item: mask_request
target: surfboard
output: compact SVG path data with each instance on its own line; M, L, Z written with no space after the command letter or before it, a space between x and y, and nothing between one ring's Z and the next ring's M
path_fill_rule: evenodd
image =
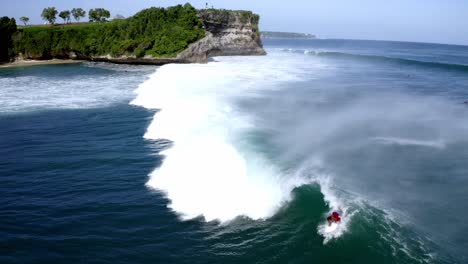
M326 233L330 233L335 231L338 227L339 223L333 223L330 225L327 224L325 228L324 227L324 232Z

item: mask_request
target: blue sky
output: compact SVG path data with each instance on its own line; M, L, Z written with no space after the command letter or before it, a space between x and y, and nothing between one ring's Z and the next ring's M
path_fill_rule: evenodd
M188 2L198 8L203 8L207 2L217 8L238 9L251 10L261 15L261 30L301 32L315 34L323 38L371 39L462 44L468 45L468 0L291 0L287 1L271 0L196 0ZM32 23L43 23L39 15L44 7L54 6L59 10L70 9L74 7L81 7L86 10L97 7L103 7L111 11L112 15L119 14L129 16L144 8L152 6L168 6L188 1L165 0L20 0L0 0L0 16L12 16L16 18L18 23L21 16L28 16Z

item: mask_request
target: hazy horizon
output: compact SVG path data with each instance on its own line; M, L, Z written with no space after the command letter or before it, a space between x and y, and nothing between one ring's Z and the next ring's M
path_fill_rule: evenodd
M402 41L468 45L468 35L463 33L468 27L468 22L463 16L468 13L468 3L461 0L449 0L445 1L429 0L395 0L391 2L380 0L363 0L358 3L344 0L318 0L314 1L298 0L287 3L277 1L259 1L255 2L243 0L234 2L226 0L208 1L210 7L218 8L251 10L261 16L260 29L266 31L296 32L313 34L321 38ZM145 8L156 6L165 7L188 2L198 9L204 8L207 1L178 1L174 0L158 1L111 0L87 1L70 0L66 2L55 0L22 0L24 1L2 3L0 16L15 17L19 26L23 23L18 19L23 16L30 17L30 24L41 24L45 22L39 17L44 7L55 6L58 11L80 7L87 11L91 8L103 7L111 11L111 18L118 14L128 17ZM62 19L58 18L56 22L60 23ZM88 21L87 16L82 21Z

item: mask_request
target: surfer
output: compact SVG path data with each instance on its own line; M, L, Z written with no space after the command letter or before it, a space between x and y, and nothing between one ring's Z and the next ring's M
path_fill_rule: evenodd
M327 217L328 224L329 226L333 223L339 223L341 220L340 214L338 212L334 211L331 215Z

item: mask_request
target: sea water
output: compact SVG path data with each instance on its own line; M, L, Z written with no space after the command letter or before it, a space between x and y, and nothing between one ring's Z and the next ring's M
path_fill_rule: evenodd
M333 40L266 40L267 57L216 57L207 64L175 64L158 67L92 63L1 69L0 74L0 214L0 262L5 263L61 263L65 262L116 263L462 263L468 261L466 211L468 201L468 122L468 47L417 43ZM333 231L328 227L325 217L334 210L343 210L342 222Z

